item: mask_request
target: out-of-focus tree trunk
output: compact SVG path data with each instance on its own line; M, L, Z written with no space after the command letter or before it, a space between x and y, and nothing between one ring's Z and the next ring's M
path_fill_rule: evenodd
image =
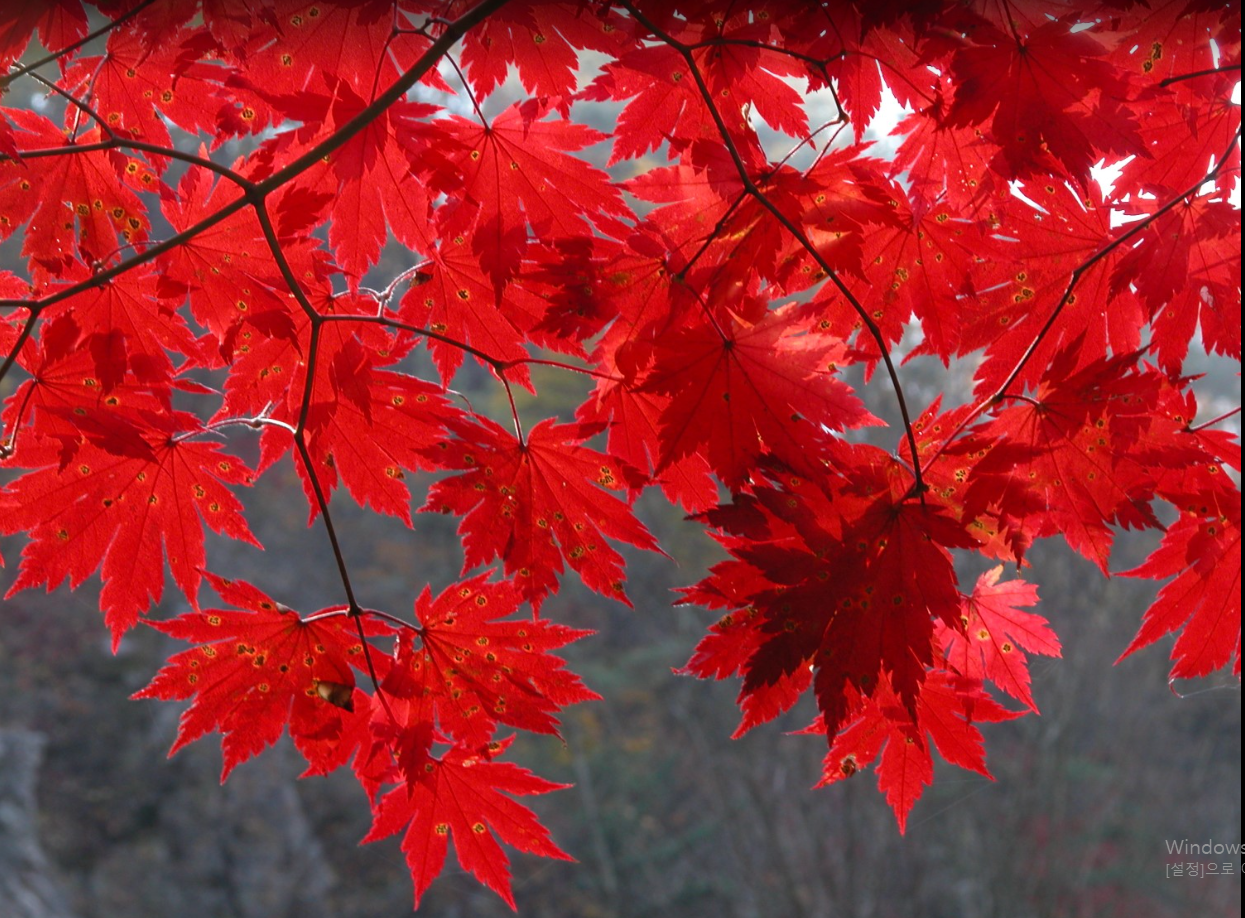
M37 832L35 787L44 741L41 735L29 731L0 730L0 901L6 918L72 918L64 895L50 874L48 862L40 845Z

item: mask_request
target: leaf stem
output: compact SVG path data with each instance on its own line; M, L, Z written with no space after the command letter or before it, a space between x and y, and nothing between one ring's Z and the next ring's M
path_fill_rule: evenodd
M11 351L0 365L0 381L3 381L31 334L38 317L39 310L32 304L26 304L30 309L30 314L27 318Z
M1241 412L1241 406L1237 407L1199 425L1187 428L1187 432L1192 433L1196 433L1229 419L1237 415Z
M1214 68L1210 68L1194 72L1174 76L1163 79L1157 85L1161 87L1166 87L1175 83L1207 76L1241 71L1241 62Z

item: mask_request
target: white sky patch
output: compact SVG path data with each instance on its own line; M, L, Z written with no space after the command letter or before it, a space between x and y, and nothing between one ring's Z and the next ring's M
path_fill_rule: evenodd
M794 168L803 169L809 166L828 144L837 149L851 146L855 139L854 125L847 123L835 124L841 114L834 90L827 88L808 91L806 78L785 77L784 81L802 95L811 133L817 132L811 139L793 138L770 129L754 108L749 111L749 123L757 132L767 156L773 161L786 157L797 143L801 148L787 160ZM891 132L912 110L902 105L883 82L879 108L862 133L862 146L872 145L867 154L875 158L892 159L902 140L902 136L892 136Z

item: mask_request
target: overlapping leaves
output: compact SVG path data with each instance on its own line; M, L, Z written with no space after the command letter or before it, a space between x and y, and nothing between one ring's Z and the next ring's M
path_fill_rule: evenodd
M176 655L141 696L192 699L176 748L211 730L224 733L227 771L289 730L316 775L348 764L376 804L372 839L400 833L419 901L454 845L461 865L514 904L502 842L543 856L566 857L515 797L558 787L504 761L503 727L553 734L562 707L595 697L552 653L584 633L523 612L552 605L567 566L597 593L627 603L622 545L661 550L631 507L649 484L697 516L729 553L685 598L724 613L686 666L699 677L740 677L741 733L780 715L811 689L829 747L823 784L873 763L901 825L932 776L932 752L986 775L978 723L1010 717L988 686L1037 711L1024 654L1060 652L1029 584L990 572L962 596L954 552L1023 564L1034 539L1060 535L1107 574L1117 527L1159 528L1168 504L1176 518L1135 576L1167 579L1126 654L1175 632L1173 677L1202 676L1239 658L1239 444L1199 410L1186 362L1197 333L1209 353L1240 361L1239 105L1240 16L1230 3L1008 7L1007 12L952 4L595 3L290 0L95 5L114 25L82 48L91 20L81 0L57 0L0 15L2 85L53 92L36 110L7 105L0 120L0 239L20 251L18 271L0 273L0 371L4 384L0 532L27 536L13 590L101 576L100 604L115 642L161 598L165 566L194 609L156 627L202 646ZM241 445L218 440L259 429L259 474L289 459L335 547L347 601L302 620L253 587L209 575L204 529L253 542L235 489L255 484ZM364 607L330 518L337 483L360 505L411 522L411 484L437 472L422 509L459 515L468 580L419 594L412 619ZM897 453L843 441L847 432L876 422L847 381L852 364L902 385L896 349L953 365L982 353L973 401L903 415ZM566 424L553 404L529 422L512 388L536 389L535 363L595 387ZM889 161L865 137L887 89L906 107ZM446 388L472 382L472 361L499 384L502 424ZM205 575L234 609L198 611L197 590ZM584 101L615 105L614 122L586 124ZM529 97L499 105L511 68ZM804 88L832 96L834 112L819 117ZM57 54L24 77L36 41ZM1094 180L1097 163L1117 167L1114 190ZM425 345L437 372L419 370Z

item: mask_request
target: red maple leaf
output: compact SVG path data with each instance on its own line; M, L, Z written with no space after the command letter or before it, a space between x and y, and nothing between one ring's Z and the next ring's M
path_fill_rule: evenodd
M1161 544L1142 565L1124 575L1157 579L1177 575L1159 591L1156 601L1146 611L1141 629L1117 661L1177 630L1181 631L1172 648L1171 679L1203 677L1235 659L1234 673L1240 677L1241 607L1241 530L1239 497L1216 506L1216 514L1185 513L1167 531Z
M465 517L460 525L465 555L463 571L501 557L507 574L517 574L520 593L537 608L548 593L555 592L565 560L591 589L627 604L623 586L623 558L605 539L617 539L648 550L659 550L656 541L632 513L628 505L601 488L636 492L647 478L627 464L578 444L601 431L601 425L559 424L549 418L537 424L522 442L490 420L476 416L476 424L452 424L459 440L442 443L437 455L444 467L466 469L466 473L434 483L422 511L454 512Z
M1064 181L1050 180L1019 183L1016 187L1021 194L994 201L990 214L997 255L1008 262L1008 270L996 279L1000 285L987 296L966 303L960 353L986 347L986 359L976 372L977 393L993 392L1023 362L1024 366L1014 385L1039 386L1043 373L1059 355L1067 373L1081 369L1112 354L1128 353L1141 347L1140 327L1145 323L1142 307L1130 287L1111 283L1111 269L1118 255L1108 247L1120 231L1112 227L1112 207L1096 182L1080 194ZM1074 290L1069 291L1069 280L1077 269L1081 271Z
M234 68L235 83L252 84L275 94L296 93L306 88L309 79L318 73L333 74L361 93L370 93L377 87L388 86L429 42L427 38L409 29L394 34L394 10L389 0L358 0L348 3L325 3L312 0L268 0L255 17L247 46L237 57L246 61L245 68Z
M355 622L343 615L304 619L248 583L232 581L204 573L223 600L240 609L208 609L148 625L179 640L198 643L198 647L175 654L147 686L134 694L132 698L195 699L182 715L170 756L210 731L222 732L223 782L235 767L274 743L287 728L313 734L330 723L340 725L352 705L350 688L355 684L351 667L365 669L364 650ZM368 634L389 632L369 621Z
M301 175L289 188L310 193L308 199L318 205L303 217L309 226L320 222L319 209L325 205L330 220L329 239L339 265L354 286L379 257L390 231L404 244L413 249L428 251L432 244L429 196L421 175L429 155L426 127L419 121L442 111L435 105L403 101L389 107L347 143ZM344 81L325 73L326 93L305 91L272 101L281 103L283 112L308 126L290 135L290 142L282 146L279 156L291 158L304 153L321 137L321 131L337 129L359 115L369 103Z
M570 237L584 234L589 224L613 236L621 235L626 227L618 219L630 215L619 190L610 183L607 175L571 154L603 139L606 135L572 122L538 120L544 111L526 112L513 105L485 125L455 115L438 123L438 153L444 163L433 177L437 188L453 198L451 233L470 233L475 252L496 286L517 270L519 250L529 228L539 236Z
M199 343L176 310L176 303L163 293L159 272L144 265L106 283L92 284L48 308L43 314L48 318L71 314L84 333L118 335L124 339L124 348L135 376L144 383L167 387L174 371L173 355L198 357ZM62 270L62 278L80 287L93 273L85 264L67 261ZM104 376L111 372L106 361L97 370L97 375Z
M617 12L609 9L588 9L570 0L520 0L505 5L479 28L468 33L463 42L462 62L475 92L484 98L505 82L510 64L516 64L520 80L530 96L551 98L563 118L568 117L570 98L577 85L575 70L579 62L578 49L590 49L598 53L617 54L628 35Z
M963 326L982 300L996 299L1007 294L997 288L1011 272L1011 254L988 235L992 228L986 220L967 220L956 216L948 201L907 194L895 183L889 187L893 212L889 226L869 227L863 249L864 274L874 287L865 301L889 348L902 339L906 323L915 313L925 337L917 353L933 353L946 364L954 353L965 351ZM833 298L828 310L834 332L847 336L862 323L856 311L841 298ZM861 334L856 337L856 346L871 364L881 358L876 340Z
M84 37L88 31L88 18L79 0L35 0L5 11L5 18L0 23L0 68L7 70L10 64L19 58L37 32L41 44L47 48L59 49L67 47Z
M242 515L242 505L224 484L251 484L254 476L244 463L221 452L218 445L187 438L201 430L195 417L177 411L140 430L121 428L126 436L105 439L103 447L89 441L81 443L66 463L62 445L36 436L19 438L14 464L33 469L0 491L0 528L6 534L25 530L31 539L24 549L21 570L8 594L42 583L52 590L67 578L74 588L98 568L103 584L99 602L116 648L122 636L163 593L165 557L176 584L194 603L205 559L203 527L258 546Z
M884 681L863 705L853 720L832 742L818 788L849 777L878 759L878 783L896 815L900 832L904 832L911 809L933 779L932 745L951 763L993 779L986 767L982 737L973 722L998 722L1022 716L1023 712L1012 712L995 703L973 680L964 680L941 671L933 671L925 678L913 715ZM822 732L820 723L813 732Z
M23 109L4 110L20 132L13 135L18 149L26 156L36 150L64 150L60 155L0 161L0 238L4 238L29 220L23 244L23 256L29 259L35 284L41 284L65 271L80 253L86 260L111 259L120 244L143 241L150 227L145 207L135 193L118 181L127 161L119 152L95 148L101 138L99 130L92 128L70 139L46 117Z
M1019 580L998 582L1004 568L1000 565L980 575L971 596L964 597L961 615L962 630L953 629L937 621L935 640L943 649L947 665L963 676L979 681L988 679L1004 692L1024 704L1035 713L1039 713L1032 696L1030 675L1025 650L1053 657L1061 657L1061 645L1046 619L1017 607L1034 605L1037 601L1037 587Z
M215 87L203 79L219 71L204 65L191 66L184 59L181 47L185 34L165 34L159 44L153 46L143 41L139 29L132 27L111 30L105 56L81 58L65 72L62 84L71 88L89 84L93 108L110 130L123 136L166 147L172 143L164 119L168 118L182 128L193 133L213 130L214 112L223 103L216 96ZM155 154L149 160L161 173L170 161L167 157Z
M308 449L318 478L326 489L332 490L340 477L357 503L399 518L411 526L410 497L403 469L429 469L428 451L444 433L440 416L449 410L439 387L405 374L372 367L372 356L350 333L344 322L337 327L347 330L344 338L325 347L333 354L331 362L316 380L306 418ZM319 507L302 462L298 466L313 515ZM294 398L302 397L299 389L293 390Z
M523 598L513 582L489 583L486 573L446 588L434 599L427 587L414 603L419 624L411 638L402 635L396 648L396 661L383 687L385 694L404 702L410 710L404 716L405 722L422 728L422 739L415 755L420 766L428 751L434 720L441 733L473 749L490 741L498 723L539 733L557 735L558 722L553 715L564 706L601 698L591 691L550 652L593 633L530 617L512 621L498 621L516 612Z
M150 370L143 366L143 353L130 354L125 337L117 328L84 335L70 312L45 323L38 339L29 338L18 360L32 376L8 398L2 420L15 431L29 419L44 435L61 440L67 459L83 435L103 440L109 427L142 424L142 417L170 409L170 377L144 371L145 379L140 379L135 369ZM91 417L90 427L83 430L83 417Z
M410 288L401 300L397 316L404 322L427 329L433 334L424 338L446 385L453 380L464 359L465 344L494 361L520 361L529 356L523 344L547 310L547 302L516 283L507 284L503 297L499 296L490 277L464 237L445 238L430 256L426 280ZM527 367L518 363L506 369L507 378L527 387L531 385Z
M828 732L833 736L849 715L858 696L869 694L885 674L905 704L914 706L926 668L933 664L933 619L959 625L959 596L948 547L970 547L976 542L928 495L924 504L909 499L907 472L872 448L851 447L848 454L872 458L872 466L855 481L840 480L827 490L793 475L781 478L781 488L751 486L755 499L744 496L704 518L732 534L719 539L739 561L720 565L688 595L691 599L746 612L702 641L687 669L699 675L720 678L737 673L743 676L739 702L745 716L736 735L788 709L811 683ZM836 466L848 458L838 452Z
M1023 38L982 21L973 32L973 46L957 51L950 65L956 84L955 98L945 118L951 127L979 124L991 117L991 137L1001 150L993 165L1007 179L1051 172L1052 159L1063 165L1082 186L1089 181L1089 167L1106 153L1122 157L1143 152L1135 117L1124 104L1132 92L1127 76L1103 59L1106 50L1091 34L1077 28L1080 16L1075 14L1044 22Z
M542 794L569 786L547 781L516 765L491 760L510 743L506 741L484 754L458 744L439 759L429 761L423 773L409 783L387 792L376 805L374 822L363 843L375 841L403 831L402 847L413 878L416 906L443 866L452 835L459 864L515 908L510 882L509 861L496 838L522 851L559 860L573 860L553 842L532 811L507 796Z
M161 285L165 290L189 297L190 311L199 325L206 328L224 349L227 342L238 345L231 337L240 323L270 312L286 313L290 306L288 295L280 290L283 280L254 213L249 208L179 244L161 259ZM167 194L162 201L162 214L176 232L182 233L236 200L237 190L228 181L214 181L208 170L190 169L183 175L175 194ZM294 269L302 273L311 267L305 244L283 246L283 253ZM228 359L235 356L231 347L222 355Z
M1160 525L1145 498L1155 483L1151 472L1129 454L1129 447L1137 442L1158 392L1154 378L1141 373L1118 379L1119 366L1135 367L1136 354L1096 362L1078 373L1067 372L1079 352L1075 345L1061 354L1036 394L998 412L996 418L983 427L982 434L1000 441L975 467L976 478L964 499L969 513L993 507L1000 510L1004 527L1027 534L1029 539L1062 534L1071 546L1106 572L1113 539L1112 523L1143 529Z
M738 486L767 450L795 469L809 469L818 462L816 446L822 430L859 427L876 421L846 386L833 376L833 364L845 354L840 338L817 333L817 321L795 307L767 313L754 323L725 318L722 322L701 321L665 335L656 343L654 363L642 382L641 389L670 397L659 421L663 449L656 470L701 451L712 469L730 487Z
M270 310L249 319L226 340L236 340L238 353L226 384L226 397L216 419L257 416L281 422L266 426L261 442L260 470L264 470L292 448L295 425L302 426L315 475L327 495L342 481L358 503L411 523L406 470L431 468L429 448L441 438L444 428L442 416L451 411L441 387L410 375L380 368L407 353L388 330L373 322L326 321L317 332L315 375L309 381L307 356L312 350L312 323L302 311ZM318 316L373 316L376 307L366 298L343 294L316 298ZM318 499L300 452L297 467L314 518L319 511Z
M692 57L706 84L711 101L720 111L734 142L750 151L758 149L750 132L742 128L740 113L750 107L769 125L794 137L807 134L807 118L794 89L781 77L803 75L801 63L768 47L775 30L772 22L740 12L728 16L717 10L699 9L684 19L674 17L670 8L658 7L648 10L674 38L693 47ZM618 118L614 132L615 143L609 164L640 156L669 139L677 151L687 151L696 140L712 138L716 145L720 140L716 125L680 50L661 43L632 49L609 63L582 95L591 101L630 100Z
M604 379L598 385L594 401L586 403L579 412L579 418L586 423L600 423L610 418L608 445L610 453L640 469L652 468L662 451L661 418L670 402L670 397L650 392L638 391L617 380ZM706 511L718 501L718 490L704 458L698 452L665 464L660 474L654 475L652 483L659 485L668 498L679 503L690 512Z
M1202 341L1208 350L1239 359L1241 355L1241 247L1237 243L1241 222L1240 209L1221 197L1208 195L1191 197L1147 226L1138 244L1119 259L1111 278L1113 290L1133 286L1154 323L1155 351L1161 366L1174 375L1182 364L1199 323Z

